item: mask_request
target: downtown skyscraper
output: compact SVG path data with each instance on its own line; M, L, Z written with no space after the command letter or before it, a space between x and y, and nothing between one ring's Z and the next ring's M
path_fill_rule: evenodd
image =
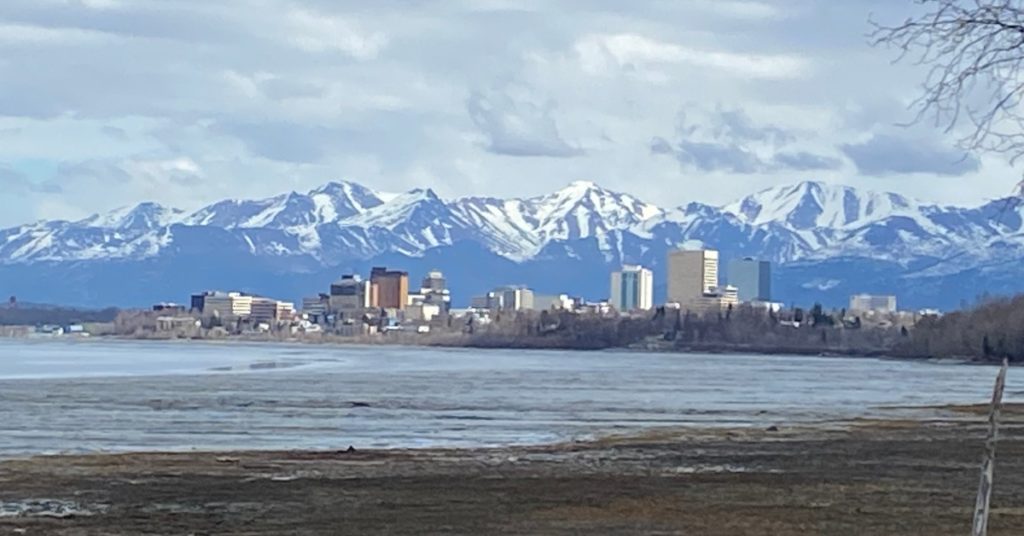
M648 310L653 309L653 272L640 266L630 265L624 265L622 270L611 273L611 288L609 302L613 307L622 312Z

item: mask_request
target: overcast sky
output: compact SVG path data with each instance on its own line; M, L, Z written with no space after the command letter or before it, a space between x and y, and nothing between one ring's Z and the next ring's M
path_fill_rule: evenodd
M966 155L956 149L955 138L928 124L902 128L922 74L911 65L892 64L893 52L867 46L868 17L897 22L912 12L911 0L359 0L1 0L0 5L0 227L46 218L75 218L148 199L190 210L223 197L263 197L291 190L305 191L330 180L349 179L386 192L429 186L445 197L469 195L526 196L549 192L575 180L588 180L667 206L696 200L720 204L772 185L810 179L899 192L940 203L972 203L1008 194L1020 175L999 157Z

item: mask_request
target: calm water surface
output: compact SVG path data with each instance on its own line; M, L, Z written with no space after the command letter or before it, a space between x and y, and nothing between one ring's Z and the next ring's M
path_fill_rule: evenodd
M59 452L257 448L343 448L500 445L547 442L672 426L767 426L775 424L836 421L857 416L894 416L891 407L984 401L990 394L996 368L888 360L801 357L644 354L638 353L444 349L93 341L0 341L0 457ZM1024 371L1010 370L1008 399L1023 397Z

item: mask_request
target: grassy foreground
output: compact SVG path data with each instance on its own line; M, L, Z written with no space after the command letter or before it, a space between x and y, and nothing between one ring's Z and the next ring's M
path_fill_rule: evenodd
M696 534L852 535L895 534L963 535L968 534L984 434L984 418L979 408L942 408L921 420L858 421L809 427L762 430L686 430L543 447L492 449L304 452L159 453L41 457L0 462L0 534L98 535L103 534L222 534L245 535L318 534ZM1024 535L1024 408L1008 406L997 466L990 535Z

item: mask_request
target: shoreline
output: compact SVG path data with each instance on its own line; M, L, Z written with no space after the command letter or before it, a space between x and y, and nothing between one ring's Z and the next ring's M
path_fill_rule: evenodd
M196 534L482 534L648 534L681 533L715 536L770 533L782 536L805 534L962 534L969 528L985 431L985 417L970 409L970 420L850 420L841 427L780 426L763 429L698 429L665 431L541 446L475 449L303 450L136 453L34 457L29 459L0 461L0 530L74 536L99 533ZM1009 407L999 445L990 535L1019 534L1024 528L1024 408Z
M876 410L911 413L823 419L819 421L799 421L742 425L716 426L704 424L678 425L626 432L595 433L583 438L495 445L463 446L426 446L360 447L350 444L341 444L336 448L299 448L293 449L269 448L243 448L133 449L81 452L28 453L9 457L0 456L0 463L41 459L84 459L123 456L193 456L244 453L255 455L277 455L301 453L316 454L341 454L352 448L355 452L381 455L396 454L421 454L436 455L466 453L483 453L513 451L531 451L548 452L598 448L639 443L659 443L698 438L729 438L752 437L784 439L788 436L806 436L820 434L846 433L868 426L881 426L887 428L891 425L914 427L935 425L944 426L960 426L972 424L971 418L985 424L990 405L986 403L959 404L951 403L936 405L899 405L877 406ZM1002 407L1003 420L1009 425L1019 426L1024 433L1024 402L1005 402Z
M368 348L420 348L472 350L559 351L582 353L621 352L619 353L682 355L763 356L869 359L906 361L942 364L976 365L987 366L1001 364L996 361L989 361L976 357L919 357L895 355L883 352L831 351L819 351L788 348L702 346L692 346L681 348L665 348L630 346L598 348L569 348L561 346L441 344L437 343L359 338L351 341L339 338L330 340L315 340L307 338L283 338L235 336L221 338L149 337L136 337L117 335L97 335L86 337L0 337L0 341L5 340L40 342L142 342L223 345L260 345L269 344L299 347L314 347L318 346L343 348L347 347Z

